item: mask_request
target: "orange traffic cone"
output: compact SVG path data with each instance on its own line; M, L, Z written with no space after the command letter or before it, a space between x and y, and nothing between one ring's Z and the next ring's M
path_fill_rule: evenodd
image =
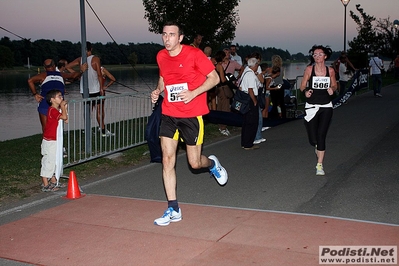
M66 198L69 199L77 199L82 197L86 195L85 194L81 194L80 188L79 188L75 172L73 171L71 171L69 176L68 187Z

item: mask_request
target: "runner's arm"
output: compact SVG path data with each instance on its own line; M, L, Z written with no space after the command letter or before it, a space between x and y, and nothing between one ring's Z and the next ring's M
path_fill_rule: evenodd
M164 82L162 77L160 75L159 79L156 89L151 92L151 97L152 103L156 103L158 99L160 94L163 92L164 88Z

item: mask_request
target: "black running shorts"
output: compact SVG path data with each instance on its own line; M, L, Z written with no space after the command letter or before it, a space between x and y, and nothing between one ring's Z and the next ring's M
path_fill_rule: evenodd
M179 140L179 138L187 144L185 145L199 145L203 144L204 129L204 125L202 116L195 117L191 118L176 118L165 115L162 115L162 119L160 129L160 136L165 137L171 138L175 140Z

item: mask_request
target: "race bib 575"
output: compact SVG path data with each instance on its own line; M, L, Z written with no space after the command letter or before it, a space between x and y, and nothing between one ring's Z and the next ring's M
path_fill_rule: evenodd
M185 90L188 90L188 84L186 83L180 83L182 84L178 84L168 85L167 84L166 89L168 93L168 101L171 102L180 102L182 101L180 97L177 95L181 92Z

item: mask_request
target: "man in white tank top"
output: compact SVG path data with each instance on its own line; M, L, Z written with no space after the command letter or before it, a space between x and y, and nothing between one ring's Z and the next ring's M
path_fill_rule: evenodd
M103 96L105 95L102 82L101 63L99 57L92 54L92 45L89 41L86 44L86 49L88 69L88 80L89 98L94 98L99 96ZM101 107L97 107L97 120L100 127L99 129L103 137L109 136L113 136L114 134L105 129L105 124L101 122L105 120L102 117L101 111ZM66 69L71 72L74 72L73 67L80 65L82 62L82 58L80 57L74 60L67 65ZM92 109L96 105L100 105L102 101L98 100L96 101L92 101ZM80 85L80 91L83 95L83 80L81 80Z

